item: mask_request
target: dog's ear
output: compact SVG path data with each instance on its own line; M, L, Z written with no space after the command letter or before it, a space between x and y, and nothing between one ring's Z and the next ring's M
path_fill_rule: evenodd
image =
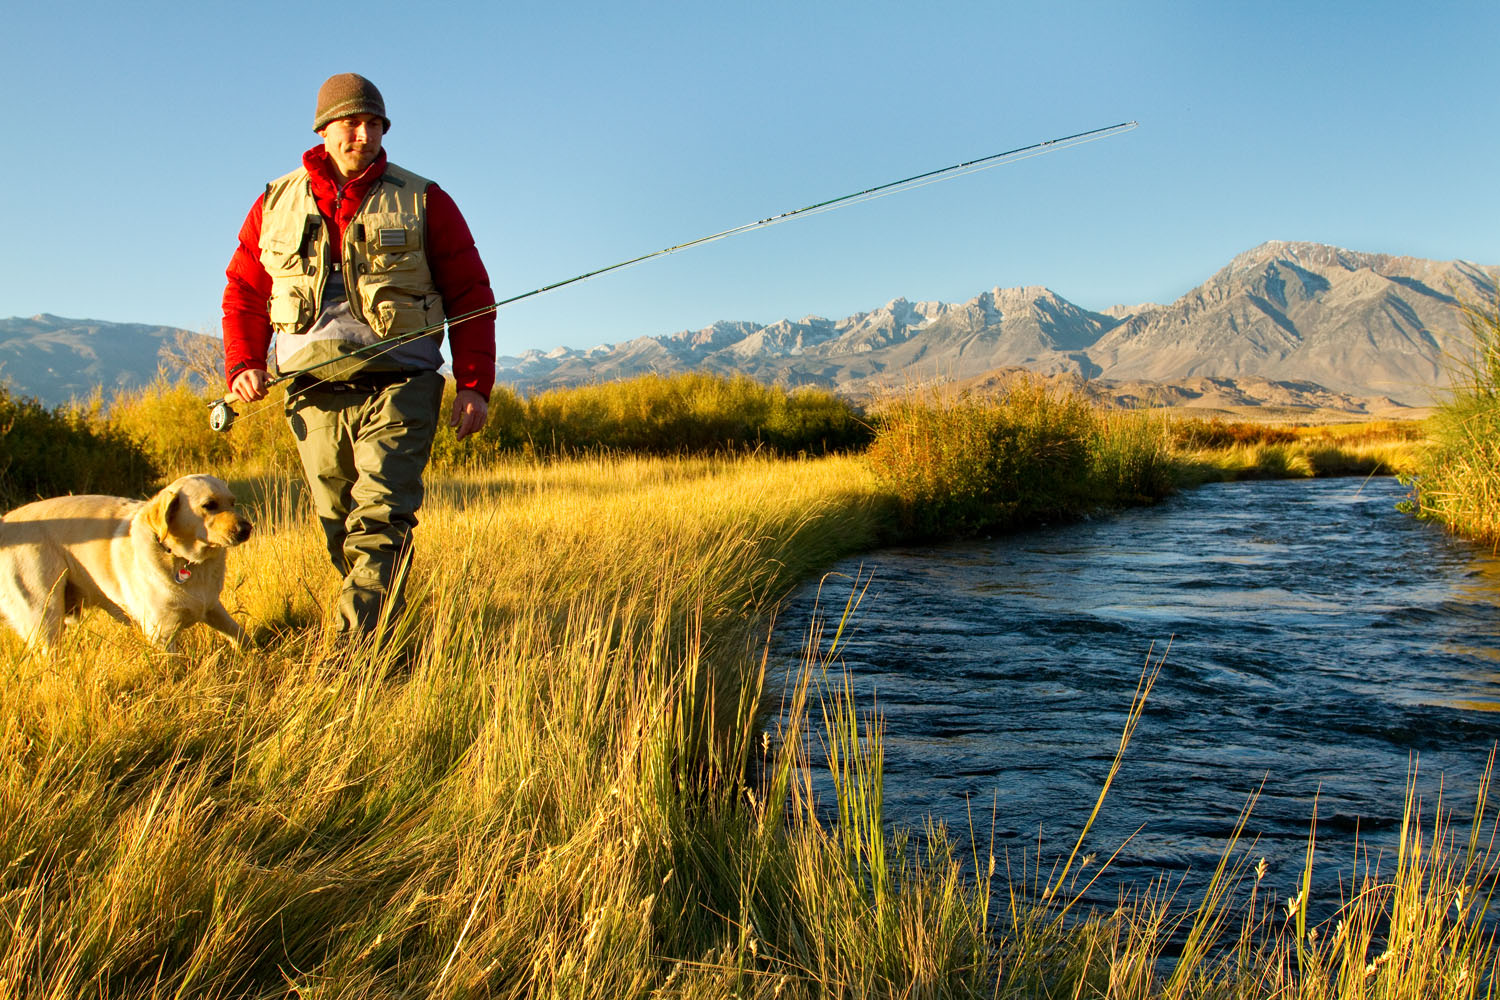
M180 497L178 490L169 487L159 493L149 501L144 511L144 515L146 523L159 542L165 545L169 536L173 519L177 511Z

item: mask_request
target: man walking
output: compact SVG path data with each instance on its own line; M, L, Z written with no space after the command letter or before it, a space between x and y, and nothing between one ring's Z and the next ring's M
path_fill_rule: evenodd
M266 396L268 354L274 335L276 368L289 375L287 417L333 564L344 577L338 608L338 631L351 638L373 636L400 613L406 569L444 388L439 350L444 317L460 317L494 304L493 292L470 231L452 199L433 182L388 162L382 142L391 125L379 90L366 78L347 72L330 77L318 92L313 128L323 141L302 155L302 167L270 183L247 215L228 270L222 310L226 373L231 396L247 403ZM449 422L460 439L484 427L494 375L494 315L488 311L447 327L457 392Z

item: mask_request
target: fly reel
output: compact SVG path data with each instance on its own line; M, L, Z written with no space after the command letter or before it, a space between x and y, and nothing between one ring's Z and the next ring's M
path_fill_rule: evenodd
M237 415L227 399L221 399L210 405L209 420L209 425L214 432L227 432L232 425Z

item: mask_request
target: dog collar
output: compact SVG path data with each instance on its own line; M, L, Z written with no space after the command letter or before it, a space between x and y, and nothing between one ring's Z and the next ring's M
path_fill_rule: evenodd
M190 578L192 574L189 561L176 554L158 537L156 540L157 544L168 556L172 565L172 576L176 583L185 584ZM181 566L177 564L181 559Z

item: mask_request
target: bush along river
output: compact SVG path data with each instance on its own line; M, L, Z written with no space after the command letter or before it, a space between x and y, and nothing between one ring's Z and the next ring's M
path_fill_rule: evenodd
M1393 866L1410 768L1419 766L1416 786L1429 808L1441 781L1445 803L1467 819L1500 721L1500 558L1396 510L1407 491L1393 479L1252 482L1208 485L1148 507L1088 522L939 547L886 550L848 561L791 596L776 632L789 660L814 615L838 618L856 577L867 586L842 657L862 709L875 709L884 723L886 823L916 831L930 815L966 843L971 829L984 852L992 834L997 852L1066 856L1090 812L1107 773L1146 657L1166 659L1118 778L1084 847L1102 860L1130 840L1085 901L1109 909L1124 888L1140 892L1165 874L1183 906L1199 898L1247 800L1261 792L1239 850L1268 867L1263 886L1283 900L1297 892L1316 800L1315 910L1326 916L1357 861L1384 851L1383 873Z

